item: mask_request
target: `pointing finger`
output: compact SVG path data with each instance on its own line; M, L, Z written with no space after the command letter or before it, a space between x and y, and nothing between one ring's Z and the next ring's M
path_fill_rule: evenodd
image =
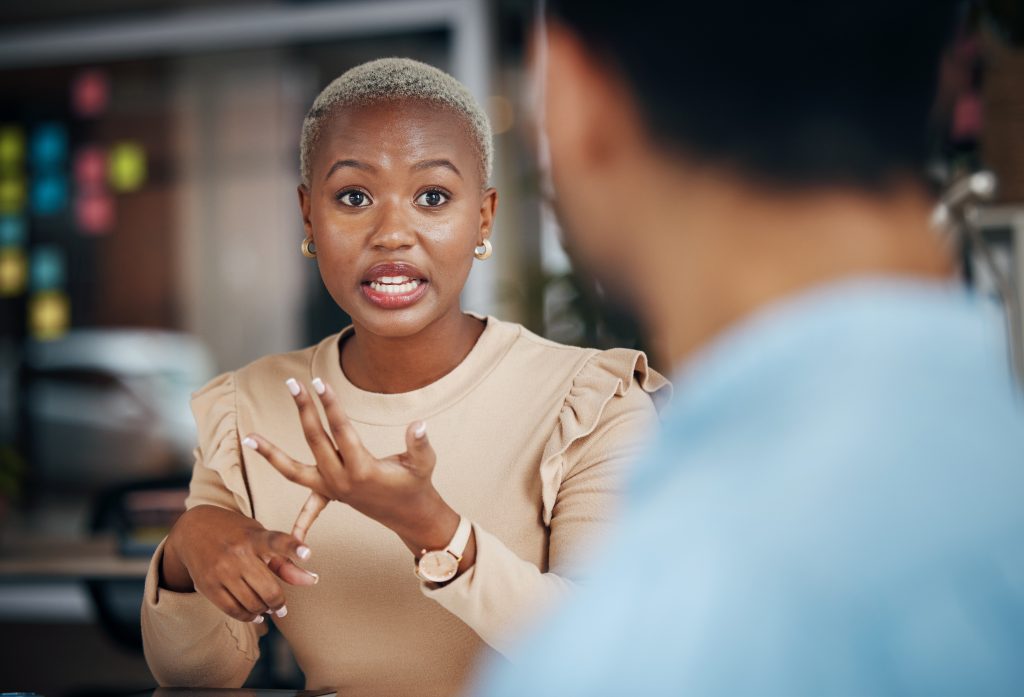
M268 568L277 576L282 580L291 585L307 586L316 584L319 580L319 575L311 571L301 568L290 561L282 557L273 557L268 563Z

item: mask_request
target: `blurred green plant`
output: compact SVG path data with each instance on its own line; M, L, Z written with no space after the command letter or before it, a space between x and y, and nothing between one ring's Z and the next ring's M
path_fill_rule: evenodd
M22 485L26 469L24 460L18 451L11 445L5 444L0 446L0 503L8 505L17 501L22 491Z

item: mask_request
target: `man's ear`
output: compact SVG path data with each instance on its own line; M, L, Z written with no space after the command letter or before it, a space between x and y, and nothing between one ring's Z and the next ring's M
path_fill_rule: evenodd
M309 190L304 184L300 184L297 188L297 192L303 223L305 237L313 239L312 226L310 217L311 205L311 196Z
M498 200L498 193L496 189L492 187L484 191L481 199L480 210L480 226L478 242L489 238L492 232L495 218Z

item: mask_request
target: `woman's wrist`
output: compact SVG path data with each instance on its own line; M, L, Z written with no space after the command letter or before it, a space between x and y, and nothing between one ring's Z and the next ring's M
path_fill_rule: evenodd
M433 550L444 549L452 539L459 524L460 515L453 509L436 493L423 506L419 506L414 517L393 528L412 553L418 557L423 550Z
M187 569L179 556L176 543L182 532L182 527L187 515L187 511L178 520L172 528L164 544L158 570L159 574L159 587L170 591L182 593L195 592L194 583Z
M459 526L461 515L453 509L438 496L432 507L426 509L420 514L418 522L410 526L408 532L397 532L403 541L417 559L424 551L443 550L450 544ZM475 532L471 534L460 561L457 574L452 581L475 564L476 551Z

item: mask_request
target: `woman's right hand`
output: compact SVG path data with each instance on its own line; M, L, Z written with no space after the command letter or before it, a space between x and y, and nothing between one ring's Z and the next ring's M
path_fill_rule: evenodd
M280 618L287 613L281 581L294 585L313 585L319 578L297 565L309 558L310 550L292 535L267 530L256 521L236 512L210 505L202 505L185 512L174 525L165 543L161 567L161 586L176 593L197 591L233 619L262 623L264 613L273 612Z

